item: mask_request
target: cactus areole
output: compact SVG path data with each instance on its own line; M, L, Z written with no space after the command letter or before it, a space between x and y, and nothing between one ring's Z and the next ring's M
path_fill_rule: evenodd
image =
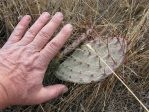
M79 48L78 48L73 52L71 56L66 59L59 67L56 73L56 77L60 79L61 80L66 81L83 84L88 83L100 81L104 79L111 74L112 74L112 70L115 71L122 63L123 62L126 51L126 40L123 38L119 37L116 37L112 38L108 38L104 40L104 41L100 39L96 39L84 44ZM109 67L112 69L111 71L109 68ZM103 61L104 59L104 63Z

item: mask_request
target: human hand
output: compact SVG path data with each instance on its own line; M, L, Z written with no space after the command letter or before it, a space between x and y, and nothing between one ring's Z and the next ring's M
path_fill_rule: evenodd
M8 40L5 45L1 48L0 53L0 108L3 108L10 105L29 105L42 103L57 97L61 94L65 93L68 90L66 86L60 84L43 87L42 83L44 76L45 73L49 63L52 59L57 53L71 34L72 30L72 26L69 24L65 25L59 33L49 42L48 42L51 37L58 27L63 19L63 15L59 12L54 15L50 21L50 17L49 13L45 12L44 12L32 26L28 29L27 29L31 20L31 17L27 15L20 21L16 27Z

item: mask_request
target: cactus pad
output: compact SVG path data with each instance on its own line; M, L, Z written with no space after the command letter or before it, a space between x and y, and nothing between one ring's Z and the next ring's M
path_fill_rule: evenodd
M96 82L96 81L100 81L104 79L111 74L112 74L112 71L108 68L110 67L113 71L117 69L122 63L124 59L124 57L126 50L126 40L122 38L118 37L113 37L115 38L109 38L102 41L100 39L96 39L87 43L84 44L79 48L74 51L71 56L68 57L59 67L56 73L56 77L57 77L61 80L77 83L89 83L93 81ZM88 45L91 46L92 49L94 49L94 51L89 48ZM102 60L101 62L101 58L107 63L105 64Z

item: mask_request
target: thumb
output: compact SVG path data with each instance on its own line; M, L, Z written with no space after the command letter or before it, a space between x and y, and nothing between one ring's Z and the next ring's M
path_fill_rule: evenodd
M64 85L58 84L56 85L44 87L39 91L35 97L36 101L35 100L33 101L37 104L43 103L47 101L51 100L58 97L59 95L63 94L68 91L68 88Z

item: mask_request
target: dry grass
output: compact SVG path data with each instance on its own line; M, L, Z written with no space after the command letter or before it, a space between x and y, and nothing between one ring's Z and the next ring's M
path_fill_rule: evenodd
M3 22L6 24L0 24L0 31L1 43L4 43L11 32L19 20L20 17L26 14L30 14L33 18L33 22L44 10L49 12L53 15L57 11L62 11L65 17L63 24L68 23L72 23L74 26L74 32L71 38L67 43L64 48L65 49L69 45L80 35L88 30L88 29L93 27L93 31L89 37L88 35L88 39L99 38L97 37L103 38L106 36L111 36L120 35L127 39L128 44L128 48L125 61L123 65L115 72L136 95L143 103L146 108L149 108L149 4L148 0L48 0L7 0L1 0L0 3L0 23ZM54 77L54 72L58 65L55 60L53 63L49 65L49 68L46 74L45 84L63 83L69 86L69 92L65 95L55 100L42 105L33 106L25 107L12 107L2 112L11 112L9 111L18 112L71 112L145 112L143 107L117 78L113 75L112 75L103 81L98 83L94 83L86 85L81 85L64 82L60 81Z

